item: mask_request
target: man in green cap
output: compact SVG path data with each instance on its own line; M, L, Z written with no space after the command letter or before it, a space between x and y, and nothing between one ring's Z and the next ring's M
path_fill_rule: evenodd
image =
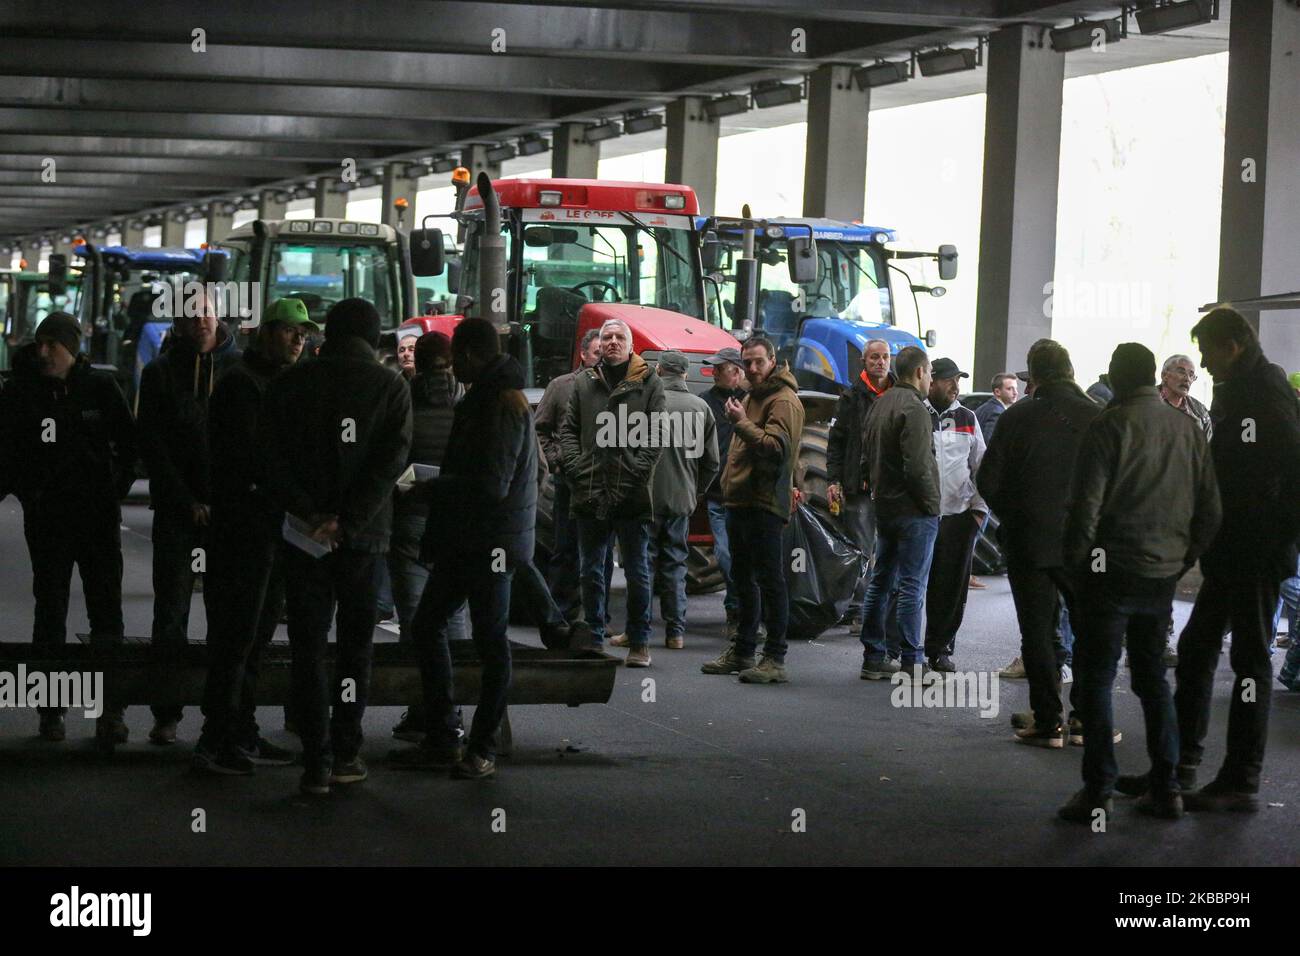
M269 304L250 346L218 380L210 399L207 424L213 476L211 520L204 595L208 624L208 672L202 708L205 723L193 758L197 769L220 774L252 774L254 764L289 764L293 754L261 738L254 716L255 689L261 650L272 638L284 603L283 576L278 558L283 515L263 492L262 464L256 452L256 436L264 393L270 380L300 359L308 334L320 331L300 299L286 297Z

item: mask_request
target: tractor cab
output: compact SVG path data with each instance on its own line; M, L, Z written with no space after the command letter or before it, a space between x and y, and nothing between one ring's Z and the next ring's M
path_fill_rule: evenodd
M0 273L0 326L3 330L3 336L0 340L0 369L8 369L13 351L32 340L35 329L45 317L58 310L76 315L81 295L81 269L67 268L65 259L61 269L57 264L53 273L7 270Z

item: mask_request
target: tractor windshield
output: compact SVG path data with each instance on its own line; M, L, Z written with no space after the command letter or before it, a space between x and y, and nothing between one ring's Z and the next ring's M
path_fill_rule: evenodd
M275 243L271 252L265 301L270 302L282 297L295 297L303 301L312 320L323 325L325 314L332 305L346 298L360 297L373 303L384 320L384 328L396 326L407 317L398 314L396 265L388 247L382 244L311 244L290 241Z

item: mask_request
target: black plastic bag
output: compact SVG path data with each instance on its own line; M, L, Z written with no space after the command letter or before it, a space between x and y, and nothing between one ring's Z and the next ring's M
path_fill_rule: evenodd
M788 560L785 568L789 599L788 640L812 640L837 623L847 610L858 581L866 571L868 559L847 537L806 504L800 504L785 528L784 539Z

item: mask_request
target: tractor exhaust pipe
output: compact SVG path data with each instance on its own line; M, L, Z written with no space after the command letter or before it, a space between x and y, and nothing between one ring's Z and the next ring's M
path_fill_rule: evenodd
M478 304L480 316L488 319L504 334L508 324L506 280L505 240L501 233L501 215L498 197L486 172L481 172L477 178L477 188L484 207L484 226L479 238L479 291Z
M754 332L757 321L756 309L757 305L758 279L757 263L754 256L755 242L755 224L752 220L750 206L747 204L742 207L743 230L742 249L741 257L736 260L736 286L735 313L747 335Z

